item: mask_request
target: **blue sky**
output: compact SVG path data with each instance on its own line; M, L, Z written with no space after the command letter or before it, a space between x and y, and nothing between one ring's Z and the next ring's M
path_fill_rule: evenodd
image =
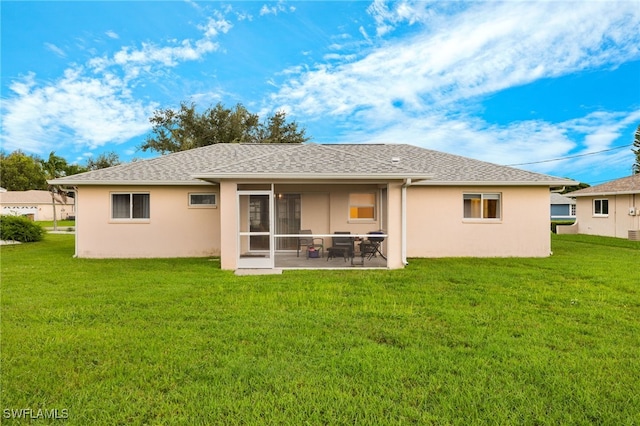
M596 184L630 174L634 158L630 145L640 120L640 1L510 1L506 2L418 1L315 1L291 2L203 1L19 2L1 1L2 149L9 152L18 149L45 157L51 150L73 162L84 163L89 156L115 150L124 161L157 155L136 150L150 130L149 119L155 109L178 107L181 101L192 102L203 109L221 102L230 108L239 102L262 117L281 109L305 128L315 143L407 143Z

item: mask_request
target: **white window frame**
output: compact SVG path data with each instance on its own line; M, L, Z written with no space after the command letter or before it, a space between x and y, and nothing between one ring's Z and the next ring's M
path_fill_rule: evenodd
M609 215L609 200L606 198L598 198L594 199L592 204L593 208L593 216L596 217L608 217ZM606 202L606 213L603 213L603 202ZM598 210L596 205L599 201L600 205L600 207Z
M191 208L217 208L218 196L216 192L189 192L188 195L188 207ZM214 203L212 204L194 204L192 201L192 196L200 196L203 195L208 195L206 196L213 195L214 197Z
M487 192L483 193L475 192L463 192L463 221L468 222L490 222L494 223L502 221L502 210L503 198L502 193L498 192ZM467 196L479 196L480 204L480 213L479 217L465 217L465 201ZM497 217L485 217L484 204L484 200L496 199L498 200L497 213Z
M130 192L110 192L110 220L114 222L149 222L151 214L150 197L150 193L143 191L134 191ZM114 195L129 195L129 216L124 218L117 218L113 217L114 199ZM134 206L133 199L133 195L146 195L148 199L149 206L148 217L140 218L134 218L133 215Z
M349 222L355 222L359 223L366 222L376 222L377 218L377 208L378 198L376 192L368 191L364 191L362 192L350 192L348 196L348 205L347 216ZM352 207L368 207L372 208L373 213L373 217L369 218L351 218L351 211ZM373 204L352 204L351 199L352 195L373 195Z

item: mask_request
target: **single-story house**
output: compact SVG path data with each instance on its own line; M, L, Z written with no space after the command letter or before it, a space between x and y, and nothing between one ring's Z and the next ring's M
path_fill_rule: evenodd
M566 194L567 196L576 198L576 222L570 226L558 226L556 231L560 234L585 234L606 236L622 238L627 238L633 235L640 235L640 173L631 176L611 181L607 183L586 188Z
M286 257L299 257L299 238L310 231L325 249L330 248L335 232L348 232L353 240L365 240L371 231L382 231L383 268L402 268L410 257L542 257L550 255L549 190L577 182L404 144L218 144L57 179L49 182L76 189L76 256L86 258L107 258L220 256L222 269L287 268ZM321 251L321 259L306 259L296 265L306 267L345 266L343 259L332 259Z
M573 199L559 193L552 192L550 195L551 220L575 220L576 216L576 201Z
M53 210L52 197L50 191L40 190L30 190L26 191L0 191L0 200L1 214L6 215L25 216L37 221L49 221L54 219L53 214ZM71 216L75 216L75 202L74 198L70 197L63 198L56 194L55 206L57 219L66 219Z

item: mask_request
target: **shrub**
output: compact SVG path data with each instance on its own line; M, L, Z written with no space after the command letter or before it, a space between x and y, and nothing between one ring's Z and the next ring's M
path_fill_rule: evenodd
M0 240L10 240L22 242L32 242L42 240L45 232L42 226L24 217L3 215L0 218Z

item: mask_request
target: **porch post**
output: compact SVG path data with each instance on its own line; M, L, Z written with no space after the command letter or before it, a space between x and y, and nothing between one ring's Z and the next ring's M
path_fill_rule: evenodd
M389 183L388 187L387 196L388 221L386 231L388 236L387 241L387 267L391 269L400 269L404 267L402 259L402 199L401 195L402 187L402 183Z
M220 181L220 204L219 202L221 224L220 229L220 237L221 245L220 249L221 255L221 269L226 270L233 270L237 269L238 250L237 246L238 240L238 226L237 222L238 218L237 203L236 195L237 191L237 186L236 182Z

